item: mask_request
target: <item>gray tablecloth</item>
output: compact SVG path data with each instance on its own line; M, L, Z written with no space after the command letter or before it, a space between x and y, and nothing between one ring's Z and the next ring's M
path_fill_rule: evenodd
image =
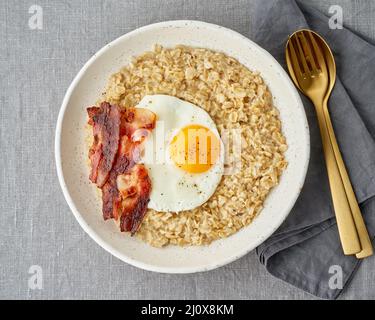
M64 200L57 181L53 154L54 132L58 111L66 89L75 75L87 59L108 42L123 34L140 26L159 21L177 19L195 19L220 24L249 36L253 9L253 1L83 1L36 1L43 11L43 30L30 30L29 19L36 8L30 8L33 2L8 0L0 5L0 155L0 298L23 299L36 298L145 299L149 298L174 299L258 299L262 298L281 299L308 299L313 297L269 275L259 263L254 252L231 264L211 272L188 275L169 275L146 272L125 264L110 255L93 242L78 225ZM344 13L344 23L369 39L375 40L375 4L372 0L364 1L305 1L327 14L331 5L341 5ZM375 298L375 258L370 258L363 263L342 298ZM41 274L43 281L35 286L34 275Z

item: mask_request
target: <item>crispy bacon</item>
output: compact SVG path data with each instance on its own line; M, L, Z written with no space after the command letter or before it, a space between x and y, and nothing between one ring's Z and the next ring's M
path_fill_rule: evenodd
M107 182L102 189L103 205L103 218L106 220L112 218L116 220L121 216L120 205L121 200L119 192L117 185L117 177L130 171L136 162L135 154L136 154L137 145L132 143L130 139L126 136L122 136L119 151L119 152L114 166L110 173L110 176Z
M90 180L96 183L102 190L103 208L102 206L103 216L105 220L113 218L120 221L120 227L121 231L130 231L132 235L137 231L144 217L150 197L151 189L151 182L148 175L147 169L143 165L138 163L142 149L142 143L149 133L155 126L156 116L151 111L144 109L128 108L120 111L118 107L112 106L108 103L103 103L100 108L94 107L88 108L89 122L93 127L94 141L89 153L92 167L90 176ZM112 162L104 161L106 170L110 165L102 186L98 185L98 179L102 182L106 171L102 170L103 166L102 163L106 156L112 155L109 150L113 152L115 149L114 157ZM119 136L118 139L110 137L111 132ZM104 149L107 141L111 148L107 146L106 151ZM117 128L115 118L120 120Z
M94 107L89 107L88 106L87 111L89 118L88 123L93 126L94 122L93 121L94 116L95 116L100 113L101 109L99 107L93 106Z
M128 108L122 113L121 130L121 135L127 135L128 137L132 137L134 133L140 129L145 129L150 130L154 129L155 125L156 115L149 110L140 108Z
M137 231L142 221L147 209L147 205L149 201L149 197L151 190L151 182L146 169L143 164L136 164L131 170L124 174L117 177L117 186L122 200L121 205L121 210L120 227L121 231L130 231L132 235Z
M120 134L121 114L120 109L116 106L111 106L108 102L103 102L100 106L100 108L94 107L88 108L89 122L93 127L94 142L89 151L89 155L91 162L91 167L90 180L95 183L96 183L99 188L103 187L108 178L111 169L115 160L118 149Z

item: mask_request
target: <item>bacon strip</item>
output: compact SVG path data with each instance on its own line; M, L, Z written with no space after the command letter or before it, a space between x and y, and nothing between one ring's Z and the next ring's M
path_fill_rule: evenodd
M113 218L116 220L121 216L121 212L120 207L121 203L121 199L117 185L117 177L130 171L133 166L135 165L135 161L133 155L135 152L136 147L127 136L123 136L120 143L119 152L114 166L110 173L110 176L107 182L102 189L103 207L102 209L103 213L103 217L105 220Z
M126 135L131 138L137 130L142 129L152 130L155 126L156 117L154 113L149 110L140 108L128 108L122 113L121 124L121 135Z
M111 106L108 102L103 102L100 106L100 108L94 107L88 108L89 122L93 127L94 142L89 152L89 156L91 161L91 167L90 180L94 183L96 183L99 188L103 187L107 180L115 159L118 149L120 134L121 114L120 109L116 106Z
M90 176L90 180L97 183L99 187L98 180L104 177L103 171L100 166L104 158L109 155L108 150L112 151L116 150L114 159L111 163L107 162L106 170L110 166L104 182L102 186L102 194L103 204L102 211L104 220L113 218L120 221L120 227L121 231L130 231L132 235L137 231L145 215L150 196L152 186L148 174L147 169L143 165L138 163L142 149L142 143L149 133L155 126L156 115L150 111L145 109L128 108L120 111L118 107L112 106L108 103L103 103L100 108L92 107L87 109L89 116L89 124L93 125L94 143L90 150L90 156L92 168ZM116 118L120 119L118 129L119 138L109 139L108 133L113 132L117 136L117 129L113 130L114 126L118 122L112 121ZM111 141L110 146L104 151L104 141ZM102 114L108 115L103 119L101 117Z
M142 221L147 209L147 205L149 201L149 197L151 190L151 182L146 169L143 164L136 164L131 170L124 174L117 177L117 184L122 200L120 227L121 231L130 231L132 235L137 231Z

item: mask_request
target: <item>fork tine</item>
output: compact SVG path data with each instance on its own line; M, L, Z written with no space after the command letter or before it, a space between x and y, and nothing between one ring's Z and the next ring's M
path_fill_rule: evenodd
M292 67L293 69L297 71L296 74L297 75L300 77L301 76L303 76L303 71L298 60L296 51L291 38L289 38L288 44L288 48L290 52Z
M311 66L312 72L315 73L319 73L320 71L319 66L318 68L316 61L315 63L315 58L313 52L316 50L312 50L311 46L305 35L305 32L301 32L300 35L302 41L302 45L304 50L307 54L307 59ZM311 33L309 32L308 32L309 34Z
M308 32L311 43L312 43L315 55L318 61L319 67L320 65L320 70L323 71L327 69L326 63L323 55L321 49L316 41L315 37L313 36L312 32Z
M307 64L306 57L299 39L298 34L300 34L300 32L294 37L298 47L300 62L301 60L304 69L304 73L309 73L309 68Z

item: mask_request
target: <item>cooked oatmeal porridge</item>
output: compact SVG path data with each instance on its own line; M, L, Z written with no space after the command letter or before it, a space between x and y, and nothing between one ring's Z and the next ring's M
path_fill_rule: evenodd
M192 210L177 213L161 212L149 209L136 235L153 246L160 247L170 244L177 245L201 245L208 244L217 239L228 237L243 227L249 225L261 210L264 202L271 189L278 184L280 176L287 165L284 154L287 149L286 140L282 133L278 110L273 105L272 96L259 73L250 71L236 60L221 53L204 49L181 46L166 48L156 45L153 51L147 52L133 59L132 63L111 76L101 100L124 107L136 106L145 95L163 94L177 97L205 109L217 125L219 133L229 129L241 129L241 169L234 174L224 175L214 194L206 203Z

